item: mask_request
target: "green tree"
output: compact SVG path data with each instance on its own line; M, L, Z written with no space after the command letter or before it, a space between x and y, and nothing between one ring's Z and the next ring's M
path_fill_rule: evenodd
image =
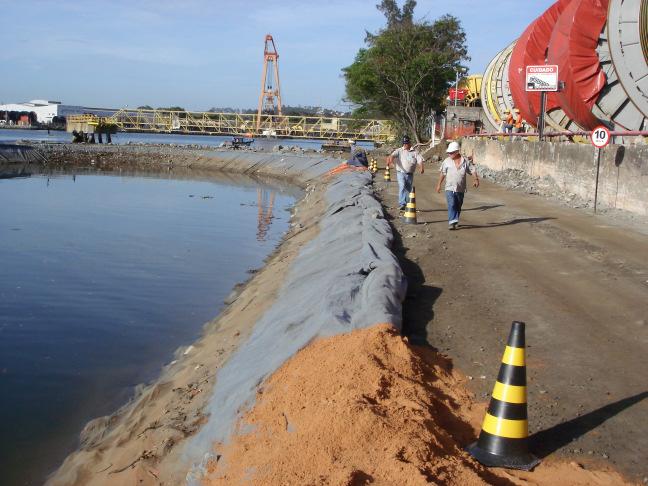
M465 43L465 33L458 19L450 15L445 15L432 22L413 20L415 0L407 0L401 11L394 0L384 0L376 7L385 14L387 26L375 34L367 33L366 41L367 47L359 51L353 64L343 69L346 85L346 99L359 106L353 113L358 116L381 116L394 120L401 129L411 133L418 143L423 137L427 118L436 111L443 109L448 89L455 79L455 74L462 61L469 59Z

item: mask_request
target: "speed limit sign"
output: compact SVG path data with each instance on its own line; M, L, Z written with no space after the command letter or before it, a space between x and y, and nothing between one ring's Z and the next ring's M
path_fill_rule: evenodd
M598 148L602 148L606 146L610 143L611 135L609 129L602 125L595 128L591 133L590 138L592 145Z

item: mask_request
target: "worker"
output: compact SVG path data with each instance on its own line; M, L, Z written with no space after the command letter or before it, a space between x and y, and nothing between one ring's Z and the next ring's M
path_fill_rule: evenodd
M514 108L513 113L514 111L513 122L514 124L513 129L513 133L520 133L522 130L523 121L522 116L519 109L518 108Z
M357 146L354 140L350 140L350 150L351 154L350 158L347 162L348 166L349 165L368 168L368 158L365 150Z
M469 174L474 177L473 187L478 188L480 181L475 168L472 164L472 158L466 158L461 155L459 143L453 141L448 146L446 151L448 156L443 162L440 169L440 176L436 188L437 193L441 193L441 186L445 180L445 191L448 210L448 221L450 230L455 230L459 224L459 220L466 190L467 190L466 175Z
M512 115L510 110L506 109L504 113L504 119L502 128L502 132L505 133L512 133L514 120L513 115Z
M414 174L417 164L420 169L420 173L424 174L423 158L416 150L412 149L410 138L405 135L402 140L402 147L395 150L387 157L387 167L396 167L397 173L397 179L399 187L399 209L403 211L406 207L408 195L412 192Z

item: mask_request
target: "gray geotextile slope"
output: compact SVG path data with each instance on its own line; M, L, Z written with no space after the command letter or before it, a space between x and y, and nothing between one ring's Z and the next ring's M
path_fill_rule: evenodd
M406 281L396 258L391 251L392 233L381 206L372 194L371 175L367 172L351 172L336 176L327 188L326 197L329 206L319 223L321 233L302 248L294 262L274 304L255 325L250 337L218 372L212 397L205 411L209 416L209 420L195 437L190 440L185 451L189 461L200 463L207 458L214 442L225 441L233 430L240 411L252 405L259 385L289 358L317 337L334 335L385 322L400 328L402 323L401 304L406 292ZM188 475L189 484L196 484L202 468L198 467Z

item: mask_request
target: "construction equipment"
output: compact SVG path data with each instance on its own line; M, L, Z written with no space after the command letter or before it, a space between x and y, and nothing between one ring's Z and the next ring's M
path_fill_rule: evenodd
M102 121L115 126L116 131L212 135L223 135L251 137L262 135L264 131L272 130L278 138L290 138L346 141L350 138L360 141L384 142L395 139L395 130L392 123L386 120L355 119L349 118L336 118L335 129L331 128L330 117L320 117L264 115L258 120L258 114L220 113L138 109L128 109L108 110L104 109L100 112L113 111L109 116L92 114L74 115L67 116L67 131L82 130L87 133L93 132L95 125Z
M515 42L499 53L487 67L481 92L483 110L494 129L499 129L504 109L518 108L528 125L537 126L540 113L540 93L526 91L526 65L557 65L562 88L558 91L548 93L546 100L546 123L556 130L576 132L591 130L602 124L613 130L641 131L648 130L648 0L558 0L530 25Z
M282 107L278 66L278 62L279 56L272 36L268 34L265 38L263 72L262 77L261 92L259 98L257 118L257 133L261 128L262 115L282 115Z

